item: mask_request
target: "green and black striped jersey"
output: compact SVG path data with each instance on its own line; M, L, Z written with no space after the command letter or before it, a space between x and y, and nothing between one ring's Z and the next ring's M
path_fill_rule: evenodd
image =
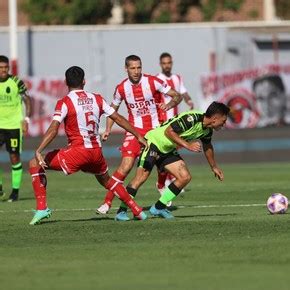
M187 141L197 140L198 139L205 143L210 143L213 132L212 128L204 128L203 123L204 113L196 110L191 111L183 112L163 123L158 127L148 132L145 136L149 143L155 144L159 150L163 153L168 153L172 151L179 146L165 136L165 131L169 126L182 138Z
M23 118L22 105L22 96L20 96L26 92L26 88L23 82L19 78L15 76L9 75L7 79L3 81L0 81L0 129L16 129L21 128L21 122Z

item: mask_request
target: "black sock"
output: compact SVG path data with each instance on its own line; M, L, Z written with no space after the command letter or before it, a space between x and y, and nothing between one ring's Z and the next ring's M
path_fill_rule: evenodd
M11 195L18 195L19 191L19 189L17 189L13 188L12 191Z
M173 181L168 187L175 196L177 196L181 191L182 190L178 188L174 183Z
M127 186L126 189L129 194L134 198L135 197L137 193L137 189L135 189L129 186Z

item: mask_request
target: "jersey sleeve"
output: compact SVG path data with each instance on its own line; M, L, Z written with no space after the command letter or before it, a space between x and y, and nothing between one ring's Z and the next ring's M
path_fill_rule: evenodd
M211 141L213 133L212 129L210 129L209 133L200 139L202 142L202 143L207 144L211 143Z
M183 94L187 92L187 90L184 85L183 78L182 77L178 75L178 77L180 81L180 94Z
M198 116L192 113L188 113L179 117L174 121L170 124L175 133L180 134L187 131L188 130L193 126L195 125L198 120Z
M156 77L155 76L154 81L155 87L157 91L161 92L163 94L167 94L171 88L166 82Z
M115 109L113 108L103 99L103 105L102 103L104 115L107 117L111 115L115 112Z
M19 92L20 94L24 94L27 90L27 89L23 81L21 80L19 80L18 85Z
M122 97L121 97L118 87L120 86L117 86L113 95L113 100L112 102L114 105L119 107L122 101Z
M55 111L53 116L53 120L55 120L59 122L60 124L63 121L66 116L68 111L67 106L63 100L62 98L60 101L59 99L55 107Z

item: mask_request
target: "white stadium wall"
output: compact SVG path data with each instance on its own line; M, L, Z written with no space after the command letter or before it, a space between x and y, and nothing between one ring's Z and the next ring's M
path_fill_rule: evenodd
M279 37L290 41L290 33L284 33L289 23L284 21L279 24L268 25L268 31L265 23L254 22L252 23L237 23L227 24L223 23L150 25L98 26L52 26L20 27L18 35L19 67L20 76L26 76L30 73L37 77L55 77L62 78L66 68L72 65L79 65L85 69L89 90L96 90L103 94L106 98L110 99L116 84L126 76L124 69L124 58L130 54L138 54L142 59L144 72L154 74L159 73L159 55L166 50L174 56L174 71L181 74L184 78L185 83L191 96L196 99L197 108L203 106L199 104L200 86L200 75L210 73L210 53L216 53L216 72L228 72L247 69L260 65L271 64L275 61L273 51L269 50L262 51L257 48L256 39L266 39L271 40L273 27L279 33ZM0 33L1 53L9 55L8 28L2 27ZM282 50L279 53L279 59L281 63L288 61L288 51Z

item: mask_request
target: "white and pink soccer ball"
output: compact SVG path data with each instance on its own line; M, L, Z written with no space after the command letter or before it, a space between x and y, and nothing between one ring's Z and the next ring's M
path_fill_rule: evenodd
M267 207L270 213L273 214L282 214L286 212L288 208L288 198L282 194L280 193L274 193L268 198L267 203Z

